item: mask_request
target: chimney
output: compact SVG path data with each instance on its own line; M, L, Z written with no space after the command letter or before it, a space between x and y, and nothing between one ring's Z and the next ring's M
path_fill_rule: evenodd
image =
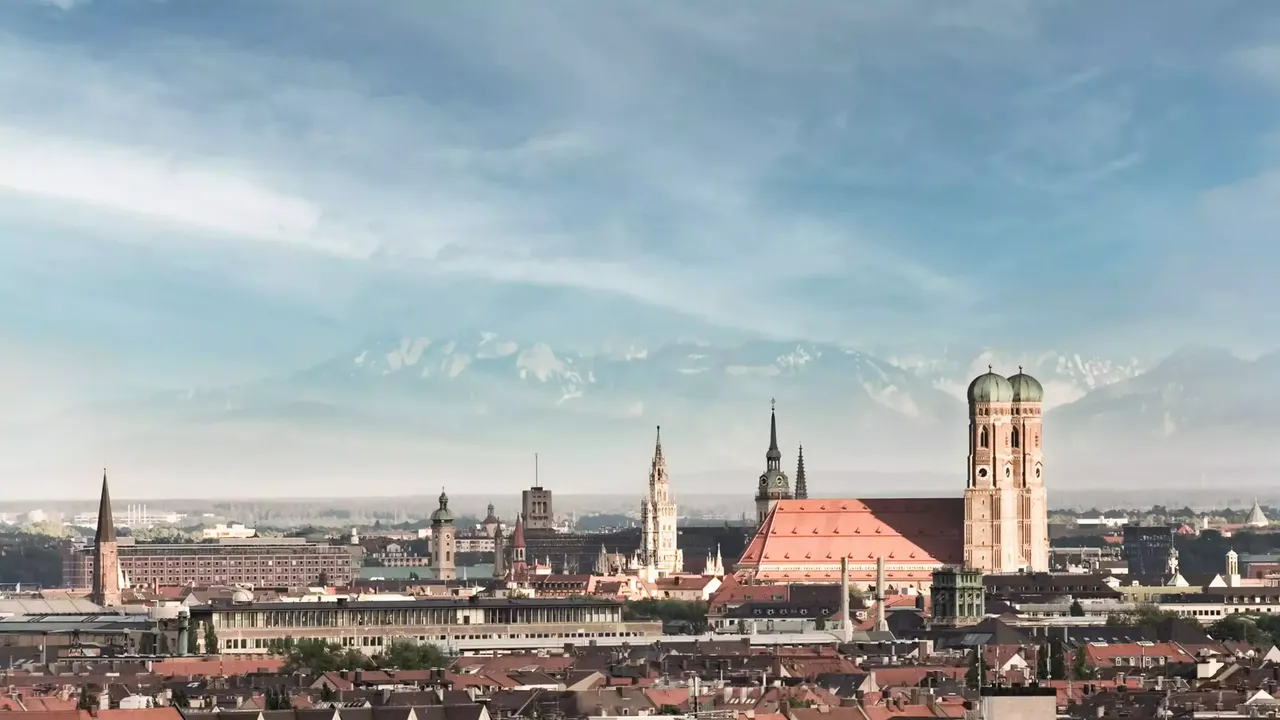
M841 558L841 603L840 605L842 617L841 632L841 638L842 642L847 644L852 642L852 625L850 609L849 596L850 591L849 584L849 564L847 556Z
M886 583L885 578L885 564L883 556L878 556L876 566L876 584L877 617L876 630L882 632L888 630L885 614L885 587Z

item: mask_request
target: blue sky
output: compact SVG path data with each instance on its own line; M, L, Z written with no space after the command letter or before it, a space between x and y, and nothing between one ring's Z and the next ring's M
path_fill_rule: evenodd
M1151 0L1117 3L992 0L768 3L434 2L305 0L11 0L0 4L0 364L10 393L53 375L93 383L104 377L222 381L314 361L376 333L491 329L590 344L611 336L753 334L875 344L959 341L1010 347L1100 347L1155 353L1188 342L1217 342L1245 351L1273 349L1280 177L1280 7L1258 2Z

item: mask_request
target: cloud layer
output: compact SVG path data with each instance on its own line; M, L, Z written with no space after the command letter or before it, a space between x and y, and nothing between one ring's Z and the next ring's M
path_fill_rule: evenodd
M1128 353L1159 352L1195 339L1253 351L1275 347L1268 326L1280 256L1270 240L1280 202L1280 45L1280 10L1259 3L1149 0L1116 5L998 0L689 4L569 2L556 7L516 2L448 4L307 0L198 2L30 0L0 4L0 345L19 368L59 355L97 357L102 387L217 382L296 367L366 335L392 330L430 334L470 327L588 347L632 338L770 335L878 345L965 342L1015 348L1112 348Z

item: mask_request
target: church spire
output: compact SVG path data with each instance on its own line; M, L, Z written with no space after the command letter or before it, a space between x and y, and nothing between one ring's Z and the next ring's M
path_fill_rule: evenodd
M767 464L767 469L776 471L780 470L781 454L778 444L777 435L776 410L776 401L771 400L771 412L770 445L766 454Z
M798 462L796 476L795 491L794 495L795 499L808 499L803 452L803 446L800 444L798 454Z
M116 542L116 533L113 518L106 470L104 468L96 534L95 538L97 543Z
M656 433L655 448L653 458L653 464L654 468L665 467L665 459L663 453L661 441L661 430L660 426L656 426Z

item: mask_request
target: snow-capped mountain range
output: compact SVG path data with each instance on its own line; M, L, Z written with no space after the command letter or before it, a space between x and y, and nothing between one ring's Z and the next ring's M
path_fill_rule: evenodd
M1280 421L1280 355L1245 361L1223 351L1188 349L1156 362L1058 352L1010 353L992 349L947 348L941 353L869 352L822 343L758 341L732 346L687 342L617 348L589 355L479 332L446 337L377 337L305 370L238 386L170 392L94 409L94 417L110 416L114 430L101 440L114 450L160 439L185 459L216 436L222 447L204 453L214 465L237 453L256 463L274 453L294 453L280 463L288 473L314 462L343 463L355 453L365 462L386 462L381 474L398 475L421 462L462 472L501 475L499 455L531 456L534 451L563 458L565 483L586 492L602 470L646 459L654 425L663 425L668 452L688 472L746 471L760 464L766 443L770 399L777 399L780 432L789 459L803 442L810 475L826 470L877 473L932 473L962 481L966 448L964 391L970 379L990 366L1009 375L1022 366L1046 386L1046 456L1058 477L1069 483L1162 482L1231 468L1242 477L1280 467L1280 457L1270 440ZM149 451L140 446L134 453L141 463Z

